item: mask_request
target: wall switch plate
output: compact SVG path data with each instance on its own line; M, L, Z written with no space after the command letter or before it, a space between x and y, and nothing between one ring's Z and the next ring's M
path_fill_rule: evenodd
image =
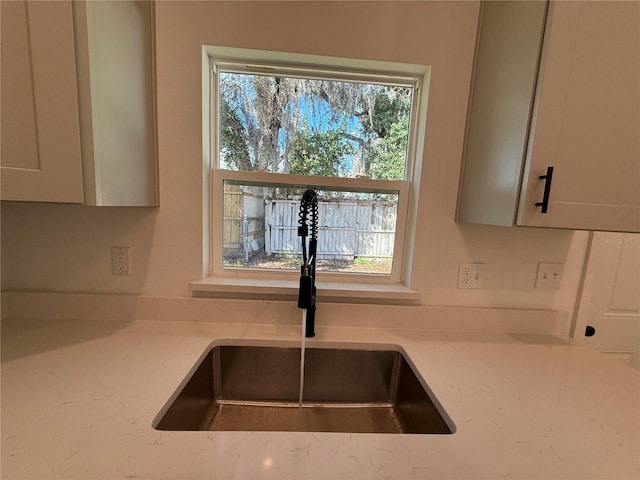
M540 289L555 290L559 289L561 281L563 268L563 263L551 263L539 262L538 265L535 286L536 289Z
M130 275L130 247L123 247L115 246L111 248L112 268L112 275Z
M459 263L458 281L457 288L462 289L479 289L483 288L483 281L486 263Z

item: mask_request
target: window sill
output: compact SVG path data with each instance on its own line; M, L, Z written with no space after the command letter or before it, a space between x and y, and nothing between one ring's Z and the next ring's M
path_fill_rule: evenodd
M288 300L297 299L299 285L297 280L281 279L210 277L204 279L190 282L193 295L199 297L236 298L247 299ZM389 304L415 305L420 304L421 293L402 284L379 284L359 282L338 282L316 281L318 302Z

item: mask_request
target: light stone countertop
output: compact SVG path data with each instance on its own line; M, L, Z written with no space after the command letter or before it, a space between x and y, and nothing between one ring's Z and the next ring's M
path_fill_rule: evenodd
M444 332L374 328L317 327L317 335L308 345L321 342L380 343L399 345L404 349L458 428L453 435L388 435L290 432L181 432L153 430L151 422L210 343L217 339L297 341L301 329L295 326L148 321L131 322L11 319L2 321L2 479L78 479L277 479L370 479L377 478L472 479L524 478L531 479L640 479L640 374L635 370L556 336L516 334Z

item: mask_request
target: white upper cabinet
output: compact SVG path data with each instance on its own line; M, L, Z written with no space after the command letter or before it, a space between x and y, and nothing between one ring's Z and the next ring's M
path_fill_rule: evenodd
M519 209L518 224L595 230L640 231L640 2L585 2L556 2L552 7L539 87L531 146L523 183L524 199ZM546 214L541 214L534 204L542 198L543 187L538 177L544 174L548 165L554 168Z
M153 2L147 1L76 1L75 6L78 83L85 182L85 204L105 206L154 206L158 205L157 190L157 165L156 146L154 20Z
M541 2L485 2L479 32L475 75L471 99L458 211L459 222L636 232L640 232L640 2L586 2L550 2L543 34L538 17L526 9L544 13L545 4ZM512 50L519 43L528 46L519 52ZM540 70L535 74L538 58Z
M0 5L1 25L1 199L8 200L81 203L83 199L82 172L72 6L71 2L55 2L1 1Z
M152 2L126 0L98 2L1 2L2 40L2 200L66 202L111 206L153 206L158 205L155 112L154 15Z

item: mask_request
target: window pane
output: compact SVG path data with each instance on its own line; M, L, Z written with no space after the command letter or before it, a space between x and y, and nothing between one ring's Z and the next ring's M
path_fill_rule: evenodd
M301 186L259 186L233 181L224 181L223 262L226 267L232 267L298 270L301 264L301 239L297 234L301 194L308 188ZM317 271L387 274L391 272L397 213L398 193L368 193L325 190L316 190L319 198Z
M223 169L355 178L359 177L401 180L405 178L408 137L413 91L413 87L404 85L391 85L228 72L223 71L218 75L219 131L219 166Z

